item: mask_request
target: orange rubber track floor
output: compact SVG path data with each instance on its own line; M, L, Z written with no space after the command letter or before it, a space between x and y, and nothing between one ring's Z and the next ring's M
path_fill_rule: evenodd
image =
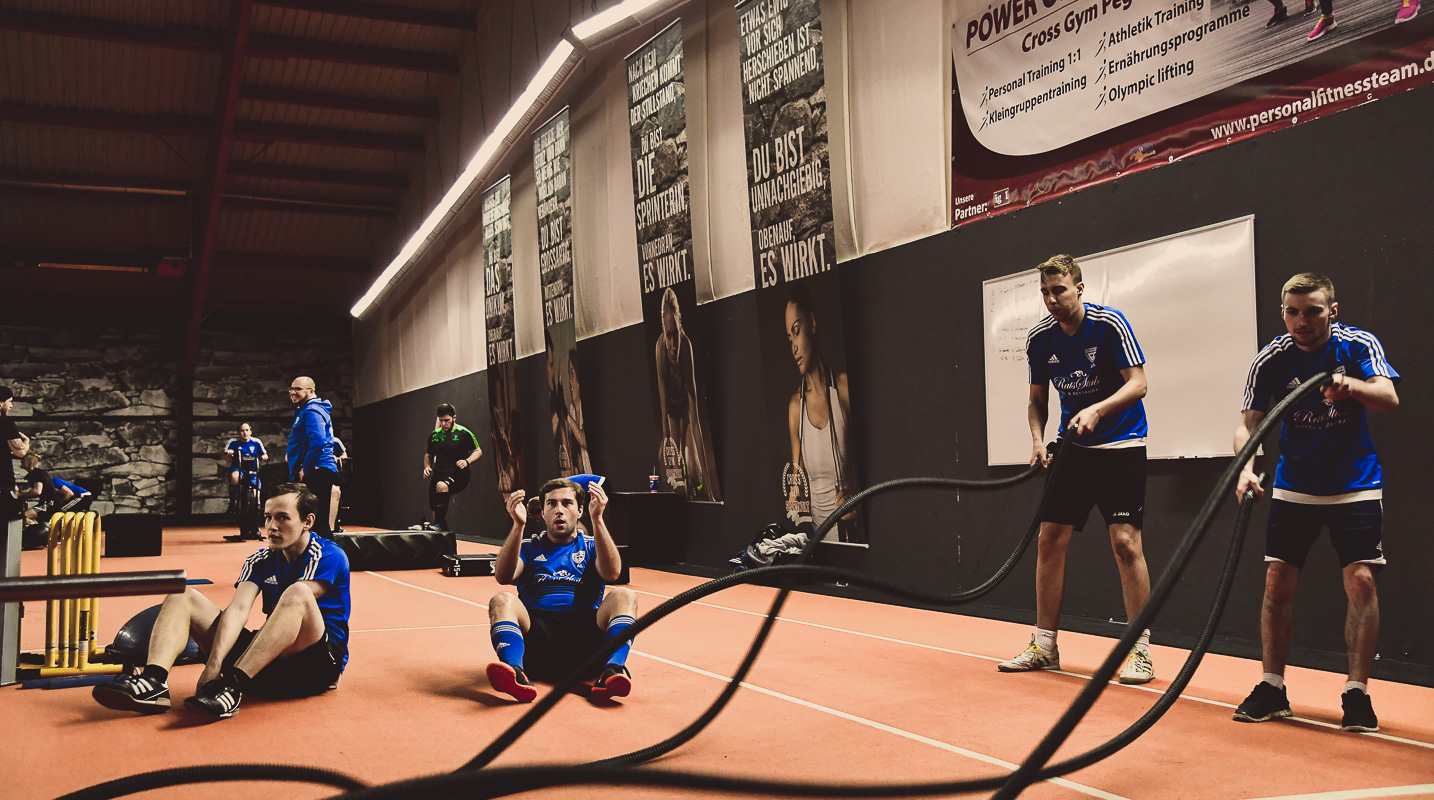
M89 687L49 690L0 689L0 795L11 800L45 798L147 770L216 763L300 764L334 769L374 784L450 771L471 758L528 709L491 689L483 670L493 658L484 603L499 588L491 577L446 578L435 570L354 573L352 580L351 660L337 690L312 699L273 701L250 696L231 720L207 720L184 707L202 667L177 667L170 680L174 708L164 715L140 716L106 710L91 699ZM955 780L1004 774L1022 760L1080 690L1114 640L1066 632L1061 635L1062 672L1000 674L994 665L1026 644L1026 626L797 592L743 689L706 732L655 764L661 768L757 778L853 783ZM1208 655L1184 695L1151 731L1113 757L1056 781L1034 784L1024 798L1289 798L1434 797L1434 689L1382 682L1370 686L1382 732L1354 735L1338 730L1342 675L1292 668L1286 678L1296 718L1259 724L1235 724L1230 713L1261 675L1256 661ZM698 718L737 667L775 593L769 588L742 585L683 608L638 637L629 662L635 685L631 697L602 705L569 695L494 764L578 764L654 745ZM221 606L228 602L240 562L256 546L221 541L222 528L167 529L161 557L104 559L103 571L182 568L214 583L198 588ZM1056 758L1070 757L1108 739L1142 714L1177 671L1187 652L1157 645L1152 649L1158 679L1146 688L1111 685ZM297 784L226 784L179 787L146 793L145 798L328 797L335 789ZM645 610L702 581L692 577L634 568L631 585ZM670 789L578 786L548 789L522 796L547 798L699 796ZM98 642L109 643L120 625L159 598L113 598L100 601ZM21 648L43 648L44 603L27 603ZM23 554L23 575L44 574L43 551ZM496 548L459 542L461 552L493 552Z

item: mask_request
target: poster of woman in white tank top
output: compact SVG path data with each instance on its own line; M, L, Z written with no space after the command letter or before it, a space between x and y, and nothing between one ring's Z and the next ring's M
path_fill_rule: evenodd
M821 335L825 331L840 332L840 312L833 308L828 316L819 315L812 288L835 289L838 282L809 279L784 285L782 312L785 334L798 378L795 388L785 403L790 454L783 481L789 515L808 518L817 529L858 490L851 423L851 407L847 373L829 360L823 349ZM822 542L866 546L866 534L858 513L847 513L829 529ZM839 356L845 350L834 349Z

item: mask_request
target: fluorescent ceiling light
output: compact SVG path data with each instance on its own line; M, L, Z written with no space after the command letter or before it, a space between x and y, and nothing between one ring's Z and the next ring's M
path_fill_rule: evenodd
M458 202L474 185L526 114L533 109L575 52L573 43L561 39L523 92L485 140L460 176L369 289L350 310L351 316L357 318L367 311L403 268L407 266L437 227Z
M572 31L575 36L585 41L601 34L621 22L663 1L661 0L625 0L573 26Z

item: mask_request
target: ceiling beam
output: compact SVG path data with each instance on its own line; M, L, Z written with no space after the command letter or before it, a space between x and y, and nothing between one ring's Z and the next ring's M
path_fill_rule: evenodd
M155 248L139 251L79 251L60 248L32 247L2 247L0 251L0 271L12 265L33 266L43 263L82 264L152 268L161 260L184 260L182 255ZM276 270L290 272L329 272L347 274L370 274L374 266L368 260L360 258L226 251L215 251L213 258L213 268L220 271L249 270Z
M321 183L369 188L408 189L407 175L274 164L230 161L229 172L230 177L243 177L284 180L311 183Z
M396 134L388 134L243 121L235 122L234 135L236 141L259 143L280 142L359 149L421 153L424 149L422 137Z
M253 11L253 0L231 0L231 13L222 61L214 114L210 120L209 141L201 193L193 207L194 221L195 262L189 273L189 299L178 372L182 380L190 380L194 374L199 346L199 334L207 299L208 278L218 237L219 218L223 202L223 186L234 140L240 86ZM190 484L186 476L180 482L180 508L187 508Z
M152 26L53 14L6 10L0 10L0 28L40 34L217 54L222 54L225 46L225 31L201 27L178 25ZM267 35L250 36L247 56L256 58L286 60L296 58L454 75L458 74L458 60L455 56Z
M257 58L284 60L294 58L342 63L372 67L389 68L436 73L457 76L459 69L458 58L448 55L396 50L334 42L325 42L255 34L250 41L253 56Z
M15 174L0 170L0 195L38 199L71 199L79 197L91 200L152 201L178 206L188 206L196 190L178 184L163 182L117 181L109 185L96 181L59 175L45 176L28 173L29 178L21 179ZM259 195L237 192L224 192L221 197L222 208L227 211L273 211L386 219L396 218L398 211L397 206L305 197Z
M192 138L207 137L210 122L202 117L171 115L141 115L0 103L0 122L9 122ZM284 142L347 148L419 153L423 150L423 137L239 121L234 124L233 136L235 141L262 143Z
M408 117L427 120L436 120L440 117L437 104L393 101L369 97L356 97L260 86L243 86L240 91L240 97L245 100L394 116Z
M475 15L408 7L398 7L356 0L259 0L262 5L380 21L404 23L472 32L477 30Z

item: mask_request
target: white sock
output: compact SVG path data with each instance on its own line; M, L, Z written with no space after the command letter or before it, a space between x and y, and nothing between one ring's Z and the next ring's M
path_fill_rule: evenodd
M1142 652L1148 657L1149 653L1150 638L1151 634L1150 630L1146 628L1136 642L1133 649Z
M1367 684L1368 683L1350 680L1345 683L1344 691L1357 690L1366 694L1368 694L1368 689Z
M1262 682L1267 683L1278 689L1284 689L1284 680L1282 676L1272 673L1263 673L1262 678Z
M1057 631L1037 628L1035 632L1034 641L1045 650L1052 651L1056 649L1056 643Z

